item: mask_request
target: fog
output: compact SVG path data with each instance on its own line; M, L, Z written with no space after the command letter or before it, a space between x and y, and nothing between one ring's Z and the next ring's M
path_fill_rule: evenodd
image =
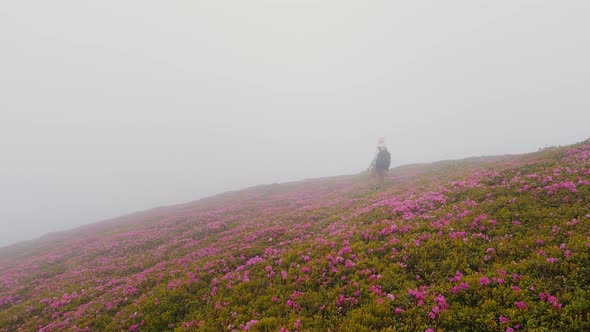
M385 137L395 165L485 155L531 152L546 146L571 144L590 137L590 19L590 1L567 1L307 1L303 0L247 1L35 1L4 1L0 14L0 246L143 209L194 200L217 193L262 184L361 172L369 165L378 137Z

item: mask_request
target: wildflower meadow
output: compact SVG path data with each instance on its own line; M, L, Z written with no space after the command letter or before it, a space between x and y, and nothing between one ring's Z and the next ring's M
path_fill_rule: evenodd
M405 166L391 169L385 189L373 192L365 174L310 180L294 183L265 185L181 205L154 209L56 234L0 250L0 332L15 331L352 331L590 331L590 140L566 147L550 148L524 155L473 158L464 160Z

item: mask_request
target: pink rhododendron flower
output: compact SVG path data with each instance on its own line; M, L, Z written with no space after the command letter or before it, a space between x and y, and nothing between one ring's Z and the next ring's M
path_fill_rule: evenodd
M460 271L456 271L455 276L454 276L448 280L450 280L450 282L457 282L461 280L462 280L463 276L463 275Z
M250 320L250 321L246 323L246 325L241 328L244 330L250 330L251 327L257 323L258 323L258 320Z

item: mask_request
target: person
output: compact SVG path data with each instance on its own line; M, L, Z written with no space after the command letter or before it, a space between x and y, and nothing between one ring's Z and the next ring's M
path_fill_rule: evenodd
M390 153L385 145L384 138L379 138L378 142L376 155L372 162L370 167L371 173L371 177L373 184L373 190L384 187L385 178L387 175L390 165L391 161L391 157Z

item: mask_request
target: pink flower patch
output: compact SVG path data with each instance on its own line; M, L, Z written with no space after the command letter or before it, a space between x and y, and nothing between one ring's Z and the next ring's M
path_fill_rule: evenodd
M489 278L484 276L485 277L481 277L479 280L480 285L485 286L485 285L489 285L490 284L490 280Z

